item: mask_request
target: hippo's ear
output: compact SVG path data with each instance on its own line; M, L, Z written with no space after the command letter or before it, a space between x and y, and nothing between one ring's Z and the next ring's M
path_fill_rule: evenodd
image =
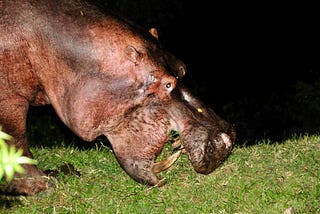
M125 53L128 59L134 63L136 65L137 65L141 62L143 55L142 53L141 53L132 46L127 46L125 49Z
M159 38L158 35L157 29L155 28L150 28L149 31L150 34L157 39Z

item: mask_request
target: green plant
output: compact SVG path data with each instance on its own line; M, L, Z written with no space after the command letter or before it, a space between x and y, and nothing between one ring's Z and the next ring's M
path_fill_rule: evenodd
M37 164L37 161L35 160L22 155L24 150L20 149L16 150L16 149L13 145L9 146L5 143L5 140L10 140L11 136L1 131L1 125L0 128L0 179L1 181L4 176L9 183L13 178L15 172L22 173L24 173L24 170L21 164Z

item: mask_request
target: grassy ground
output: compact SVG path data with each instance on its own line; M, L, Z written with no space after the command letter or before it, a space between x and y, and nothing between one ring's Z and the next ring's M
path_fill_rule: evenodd
M185 155L181 156L177 162L168 170L160 174L161 178L166 178L166 184L162 187L151 188L134 182L121 168L117 162L111 150L105 147L83 149L73 146L39 147L31 147L41 169L54 169L66 163L72 164L82 174L60 174L51 190L34 197L11 197L0 195L0 213L7 213L143 213L269 213L283 213L285 209L293 207L296 213L320 213L320 136L306 136L300 138L296 138L280 143L263 142L250 147L235 148L232 154L223 165L207 176L195 173Z

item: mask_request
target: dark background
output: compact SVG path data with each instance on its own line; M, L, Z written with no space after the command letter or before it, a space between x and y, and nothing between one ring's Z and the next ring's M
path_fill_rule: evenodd
M316 5L308 5L304 3L252 3L248 4L227 2L223 3L191 1L192 3L180 0L101 0L91 2L102 8L111 8L145 28L157 27L160 40L168 50L186 63L187 67L187 73L183 81L195 94L218 114L235 125L238 138L237 143L243 145L253 144L262 139L269 139L275 141L282 141L293 135L313 134L319 132L320 118L320 106L319 37L319 16Z

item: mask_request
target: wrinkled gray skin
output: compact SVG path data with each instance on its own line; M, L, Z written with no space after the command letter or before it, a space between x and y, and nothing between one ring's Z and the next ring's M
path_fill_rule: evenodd
M0 84L0 123L4 131L13 136L13 140L7 142L23 149L25 156L33 157L29 150L26 135L26 121L29 105L52 105L60 119L76 134L85 141L92 141L102 135L107 137L122 168L136 181L150 185L158 185L162 183L155 173L169 166L156 165L155 161L168 139L168 133L172 130L179 131L181 144L185 149L194 168L199 173L208 174L221 164L231 152L235 139L233 126L217 116L212 110L205 107L198 99L191 95L178 79L182 78L185 73L185 64L161 47L154 29L147 31L122 18L116 16L111 13L104 13L80 0L60 0L56 1L44 0L0 0ZM17 194L34 195L49 188L50 184L42 171L33 165L24 165L27 174L17 174L7 190Z

